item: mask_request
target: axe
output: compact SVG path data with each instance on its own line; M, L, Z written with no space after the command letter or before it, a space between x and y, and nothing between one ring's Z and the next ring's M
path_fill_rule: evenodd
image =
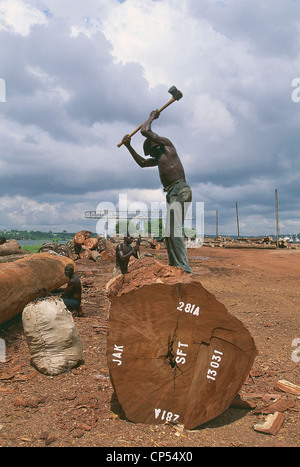
M162 107L157 111L160 113L171 104L176 101L180 100L183 96L183 94L174 86L172 86L168 91L172 96L172 98ZM134 130L129 136L130 138L141 129L144 123L142 123L139 127ZM120 142L121 143L117 144L117 147L122 147L120 146L124 143Z

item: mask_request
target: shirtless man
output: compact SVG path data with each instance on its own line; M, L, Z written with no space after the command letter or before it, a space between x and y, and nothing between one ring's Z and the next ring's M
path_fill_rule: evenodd
M81 293L82 289L80 280L78 276L74 274L74 266L70 263L65 266L65 274L69 279L67 286L61 296L61 297L65 304L68 309L76 314L78 314L81 301Z
M129 236L128 236L124 238L124 242L116 246L116 268L120 270L122 274L127 274L129 260L131 256L138 258L139 247L139 243L136 244L134 248L130 247L133 240L133 238Z
M127 148L135 161L141 168L158 166L160 179L166 193L166 199L168 208L166 225L167 223L166 239L169 262L170 266L177 266L182 268L189 274L191 271L188 261L184 240L182 233L182 229L186 212L192 199L192 192L190 187L186 181L184 169L180 159L174 146L169 139L159 136L152 131L151 126L153 120L159 118L159 111L155 110L150 113L149 119L142 125L141 132L146 139L143 146L144 154L151 157L146 159L138 154L132 147L129 135L125 135L122 142Z

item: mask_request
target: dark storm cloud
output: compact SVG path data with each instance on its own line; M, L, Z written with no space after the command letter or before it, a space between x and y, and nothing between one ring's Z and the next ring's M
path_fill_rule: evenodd
M8 88L7 105L2 109L4 114L22 124L34 124L48 132L55 138L76 139L76 132L70 132L70 120L89 126L96 122L120 120L134 121L134 119L142 118L142 109L140 96L146 96L145 103L151 94L144 77L142 67L135 63L123 65L114 63L110 51L110 46L102 33L97 33L92 40L82 33L71 38L68 22L63 20L55 20L47 27L39 25L32 27L31 35L23 37L7 33L2 33L2 40L6 43L5 52L0 55L4 77ZM66 93L65 99L59 94L58 89Z

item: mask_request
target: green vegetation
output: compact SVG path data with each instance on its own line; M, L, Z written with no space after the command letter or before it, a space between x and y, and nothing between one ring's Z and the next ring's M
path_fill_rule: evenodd
M155 219L146 223L146 233L157 239L163 240L163 223L162 219ZM131 223L130 228L131 226L131 230L129 233L133 234L133 233L137 236L138 234L145 235L145 232L141 231L138 229L135 230L135 225L132 221L132 219L125 221L118 221L116 225L116 232L117 234L121 233L125 234L128 230L129 223ZM183 231L183 236L190 238L196 238L196 229L184 228Z
M38 250L41 248L42 244L35 244L33 245L21 246L21 250L28 251L30 251L32 253L38 253Z
M46 239L47 241L51 240L59 242L66 241L74 238L75 233L69 233L65 231L57 233L53 233L52 231L46 232L37 231L17 230L9 230L11 231L4 230L0 230L0 237L5 237L8 241L8 239L23 240L40 240L42 244Z

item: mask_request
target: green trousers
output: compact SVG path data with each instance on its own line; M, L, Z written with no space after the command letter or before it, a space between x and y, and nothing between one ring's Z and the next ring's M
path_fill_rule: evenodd
M185 216L192 199L192 192L190 187L185 180L179 180L166 189L167 213L166 223L164 231L164 236L166 240L169 261L169 265L180 267L190 274L191 270L188 260L183 233L183 228Z

